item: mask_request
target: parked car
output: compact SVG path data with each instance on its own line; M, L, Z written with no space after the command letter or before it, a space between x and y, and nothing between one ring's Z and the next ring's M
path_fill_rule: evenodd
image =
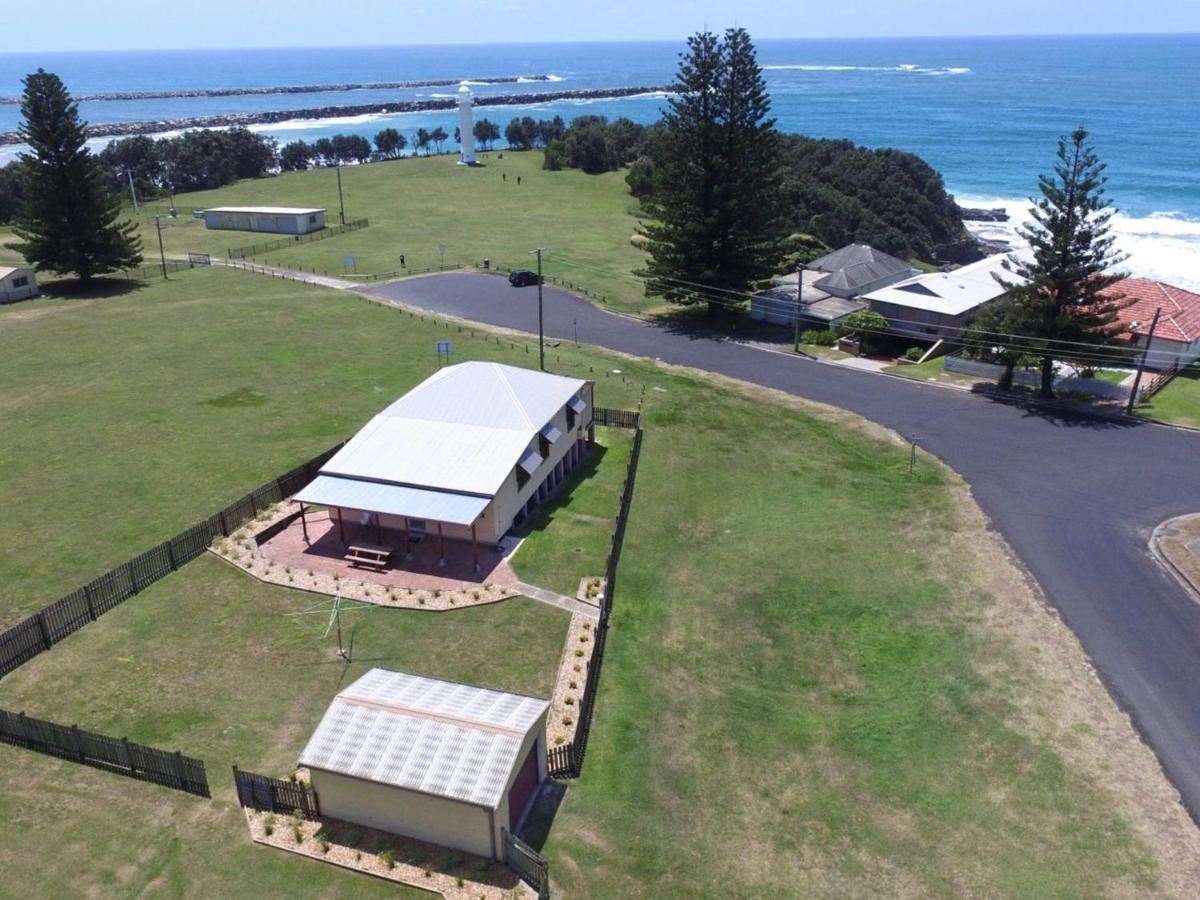
M528 270L513 270L509 275L509 284L516 287L521 287L539 284L539 276L535 272Z

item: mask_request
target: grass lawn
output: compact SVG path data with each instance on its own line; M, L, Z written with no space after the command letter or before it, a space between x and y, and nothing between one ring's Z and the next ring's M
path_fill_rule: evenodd
M475 264L488 257L496 267L533 268L530 249L545 246L544 273L606 296L611 307L631 312L651 306L632 271L644 262L644 254L629 243L637 224L637 202L630 196L621 171L591 177L577 170L543 171L541 151L503 152L502 160L493 152L485 165L472 169L456 165L453 155L403 159L342 168L342 183L347 220L366 217L372 224L366 229L257 256L257 261L340 274L345 256L356 256L358 273L394 272L403 253L410 268L438 267L438 244L446 244L446 263ZM335 170L319 169L236 183L214 191L176 195L180 216L162 232L167 254L180 254L192 250L224 256L229 247L245 246L273 239L278 235L206 230L203 222L192 218L191 209L222 205L326 206L328 225L338 223L338 196ZM158 258L153 218L139 219L147 258Z
M1163 388L1151 397L1149 402L1139 404L1136 408L1136 413L1165 422L1196 427L1200 427L1200 367L1193 366L1182 371Z
M1031 593L958 483L927 459L908 478L908 448L855 418L646 362L620 358L628 385L599 379L597 403L628 407L645 391L647 428L585 776L570 786L544 848L560 891L571 896L1130 896L1177 891L1196 846L1169 845L1165 823L1189 822L1175 800L1140 807L1144 796L1171 796L1154 761L1090 673L1078 645ZM0 544L9 613L78 584L343 436L434 368L432 342L445 328L331 292L214 269L106 300L41 300L0 312L0 366L5 420L20 424L0 434L0 497L12 518ZM208 760L218 796L211 803L16 750L0 749L0 819L16 823L0 846L0 869L49 893L196 896L372 896L383 889L369 880L249 847L222 770L229 763L282 769L343 675L316 628L283 615L306 601L204 559L165 580L0 683L0 703L185 750ZM447 615L366 612L356 635L356 665L384 664L529 690L544 684L562 632L557 611L523 602ZM526 346L453 331L457 357L527 362ZM560 520L604 502L615 447ZM562 347L564 372L612 369L615 357ZM555 535L535 556L553 578L556 556L585 542Z
M527 537L513 559L514 569L523 581L569 596L575 596L582 578L603 575L628 464L633 432L627 429L597 428L598 449L565 488L531 517Z

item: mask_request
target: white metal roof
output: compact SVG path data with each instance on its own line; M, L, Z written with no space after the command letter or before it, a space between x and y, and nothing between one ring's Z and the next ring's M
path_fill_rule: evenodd
M522 743L550 706L541 699L382 669L375 667L336 696L299 758L299 764L311 767L494 808L500 805L505 787L514 769L523 762L518 756Z
M265 206L261 207L247 207L225 206L205 208L204 212L225 213L241 213L275 215L297 215L312 214L327 211L323 208L298 208Z
M554 415L583 389L585 381L489 362L467 362L443 368L377 415L322 467L321 474L373 480L410 486L494 496L535 437Z
M17 272L28 272L32 273L32 269L28 267L16 267L0 266L0 278L5 278Z
M873 302L885 303L954 316L959 315L1005 294L1007 289L994 278L996 274L1010 282L1018 281L1017 277L1003 268L1006 255L994 255L948 272L922 274L864 295L861 299Z
M466 494L460 494L321 475L293 497L296 501L307 503L376 512L392 515L431 519L437 521L469 526L477 520L492 498Z

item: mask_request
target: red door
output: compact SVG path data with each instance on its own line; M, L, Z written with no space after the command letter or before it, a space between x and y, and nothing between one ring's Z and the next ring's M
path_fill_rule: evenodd
M509 803L509 830L515 832L517 824L538 782L538 770L537 747L536 741L531 747L516 777L508 795Z

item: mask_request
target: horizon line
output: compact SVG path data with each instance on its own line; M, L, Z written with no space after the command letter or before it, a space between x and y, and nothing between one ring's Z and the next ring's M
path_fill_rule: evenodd
M600 40L573 39L526 41L464 41L392 44L357 43L240 45L208 46L130 47L116 49L76 48L0 51L0 59L50 54L93 54L283 50L447 48L476 47L517 47L578 45L681 44L695 31L681 37L671 38L604 39ZM783 42L812 42L853 41L866 42L971 39L969 40L1107 38L1176 37L1199 37L1200 30L1190 31L1156 31L1134 32L1104 31L1065 33L998 33L990 34L956 33L909 35L847 35L799 36L755 38L756 45Z

